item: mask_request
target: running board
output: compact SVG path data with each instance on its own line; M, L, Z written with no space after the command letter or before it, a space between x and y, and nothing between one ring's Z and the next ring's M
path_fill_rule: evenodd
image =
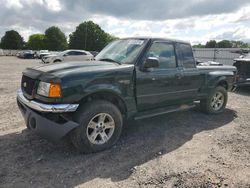
M195 107L195 104L184 104L182 105L174 106L162 108L157 109L153 110L146 111L138 113L134 118L136 120L147 118L148 118L156 116L165 114L178 111L182 111L190 109Z

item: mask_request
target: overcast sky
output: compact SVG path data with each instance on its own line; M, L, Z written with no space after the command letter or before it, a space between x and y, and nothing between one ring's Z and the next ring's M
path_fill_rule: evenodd
M221 39L250 41L250 0L169 0L76 0L0 0L0 38L4 35L5 31L12 29L17 30L27 41L29 34L39 33L43 33L45 29L53 25L57 26L68 35L72 32L79 23L88 20L92 20L101 26L105 31L118 37L137 36L154 36L181 39L189 41L194 44L206 41L212 39L221 40Z

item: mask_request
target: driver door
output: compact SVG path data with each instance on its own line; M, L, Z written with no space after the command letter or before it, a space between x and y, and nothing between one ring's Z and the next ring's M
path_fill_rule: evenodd
M154 108L167 106L176 104L181 103L181 99L183 94L182 89L183 91L181 84L183 76L183 72L181 68L178 67L174 44L163 41L158 42L153 42L146 55L145 60L149 57L154 57L159 59L159 67L155 68L151 68L145 71L143 71L137 68L136 88L137 94L137 106L139 111L149 110Z

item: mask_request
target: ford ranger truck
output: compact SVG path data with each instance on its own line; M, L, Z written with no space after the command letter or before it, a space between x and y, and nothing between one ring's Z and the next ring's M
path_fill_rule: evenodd
M217 114L223 112L227 104L228 94L234 87L236 68L232 66L196 66L191 46L188 42L157 38L127 38L114 41L107 46L97 55L93 61L73 62L40 66L24 70L21 83L21 88L17 94L17 102L26 123L27 128L41 136L53 141L57 141L67 137L80 152L87 153L96 152L109 148L116 143L121 135L124 119L132 118L136 120L188 109L194 107L194 101L200 101L200 109L204 112L211 114Z

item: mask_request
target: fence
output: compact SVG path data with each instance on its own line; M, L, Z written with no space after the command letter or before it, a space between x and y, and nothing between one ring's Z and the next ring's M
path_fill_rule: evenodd
M235 48L195 48L193 49L194 53L194 57L197 59L204 61L214 61L222 63L226 65L231 65L234 63L234 59L238 58L241 55L237 53L231 53L234 51L247 50L245 51L250 50L250 49L244 48L245 49Z
M21 52L26 50L10 50L0 49L0 56L16 56L18 52ZM50 53L59 53L56 51L50 51ZM35 52L34 50L33 52Z
M0 56L14 56L19 52L21 51L19 50L4 50L0 49Z
M226 65L231 65L234 63L234 59L239 57L240 55L241 54L233 53L231 52L233 51L246 50L250 50L250 49L244 48L246 49L234 48L195 48L193 49L194 53L194 57L197 59L204 61L214 61L222 63ZM4 56L2 55L9 56L15 56L21 50L4 50L0 49L0 56Z

